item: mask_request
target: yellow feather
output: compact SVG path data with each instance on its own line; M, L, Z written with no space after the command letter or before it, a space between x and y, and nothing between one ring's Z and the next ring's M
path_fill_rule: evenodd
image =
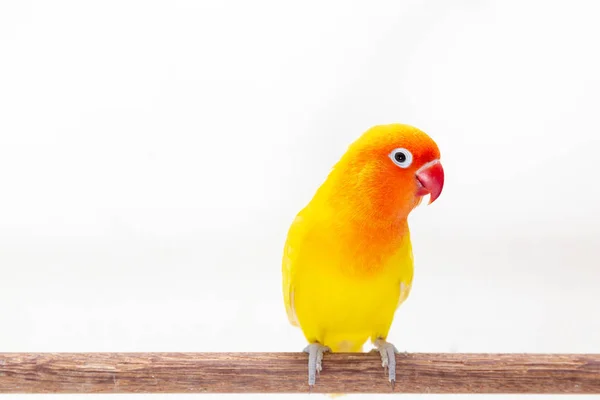
M364 263L365 259L357 259L354 253L344 252L344 243L339 243L339 232L332 231L328 225L318 223L320 210L311 210L310 205L297 216L289 231L284 251L283 268L283 291L288 318L293 325L300 326L308 342L318 342L338 352L359 352L369 338L387 337L396 309L409 295L413 277L413 261L410 237L407 229L402 237L401 244L389 257L380 261L381 267L378 273L368 276L352 271L355 263Z

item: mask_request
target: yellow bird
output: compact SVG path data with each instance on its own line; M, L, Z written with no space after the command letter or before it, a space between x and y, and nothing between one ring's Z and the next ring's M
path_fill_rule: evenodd
M440 152L437 145L427 134L412 126L401 124L373 126L354 142L333 168L308 205L299 212L289 229L282 260L282 282L285 307L290 324L300 327L309 344L304 350L308 355L308 383L311 388L315 385L317 371L322 371L323 352L361 352L366 341L370 339L381 356L383 368L387 368L389 380L393 386L396 378L395 361L396 347L386 340L395 312L410 293L413 276L413 256L407 217L426 195L430 195L430 204L440 196L444 181L444 171L440 162Z

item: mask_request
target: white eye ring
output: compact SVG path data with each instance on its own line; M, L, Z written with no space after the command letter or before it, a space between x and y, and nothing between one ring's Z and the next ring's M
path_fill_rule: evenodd
M402 168L408 168L412 164L413 158L411 152L404 148L396 148L390 152L389 156L392 161L398 166Z

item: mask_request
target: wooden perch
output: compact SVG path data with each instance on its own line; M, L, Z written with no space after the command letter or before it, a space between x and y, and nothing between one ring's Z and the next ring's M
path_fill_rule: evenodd
M303 353L0 353L0 393L308 393L307 376L307 355ZM397 381L394 392L403 393L510 393L533 394L600 394L600 354L436 354L397 354ZM375 353L329 354L324 356L323 369L313 391L333 393L390 393L392 389L384 374L379 356Z

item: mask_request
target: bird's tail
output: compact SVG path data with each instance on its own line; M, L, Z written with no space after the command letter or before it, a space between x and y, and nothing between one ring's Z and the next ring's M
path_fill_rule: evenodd
M355 353L363 351L363 343L359 343L347 341L343 341L338 343L334 346L330 345L331 352L340 353ZM331 393L326 395L331 398L336 398L346 395L343 393Z
M342 341L333 345L329 345L331 352L338 353L354 353L363 351L363 343L357 342L346 341Z

